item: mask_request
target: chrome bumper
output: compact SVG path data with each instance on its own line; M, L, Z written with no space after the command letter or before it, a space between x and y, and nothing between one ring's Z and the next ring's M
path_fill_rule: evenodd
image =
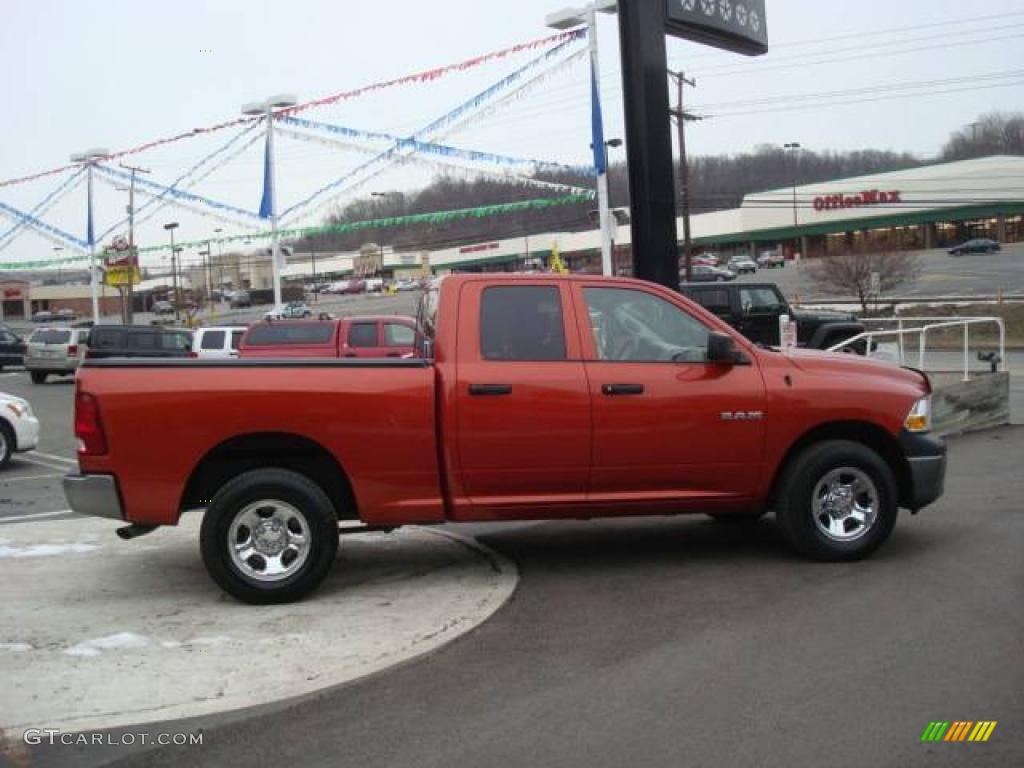
M123 520L123 514L115 477L108 475L84 475L71 473L63 477L63 489L71 510L79 514Z

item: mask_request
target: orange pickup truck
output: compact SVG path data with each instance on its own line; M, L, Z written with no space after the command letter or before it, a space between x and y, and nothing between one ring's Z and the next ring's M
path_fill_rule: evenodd
M930 386L923 373L855 356L755 346L711 313L673 291L637 280L579 276L489 274L446 276L422 296L418 317L417 356L413 359L311 359L87 360L77 374L75 412L80 469L63 480L73 510L129 522L117 532L126 539L178 521L182 511L204 509L199 546L210 575L226 592L253 604L297 600L320 584L336 558L339 520L357 520L381 530L409 524L700 513L723 519L755 519L771 509L784 536L799 552L814 559L844 561L864 557L887 540L901 506L916 512L943 493L945 444L930 434Z

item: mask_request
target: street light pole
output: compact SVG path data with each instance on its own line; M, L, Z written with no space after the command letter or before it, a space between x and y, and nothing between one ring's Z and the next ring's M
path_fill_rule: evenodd
M174 308L175 322L179 323L179 310L177 274L177 268L176 264L177 250L175 246L174 235L174 230L179 226L177 222L169 222L164 225L164 229L169 232L170 236L172 267L172 280L174 300Z
M607 152L606 146L595 146L599 142L603 145L603 120L600 108L600 81L599 52L596 19L596 12L614 13L617 5L617 0L597 0L583 8L567 8L548 15L545 21L548 27L562 30L585 24L588 30L588 41L591 71L592 105L592 148L595 154L602 153L604 159L603 168L599 167L596 181L601 241L602 274L608 276L613 274L611 217L608 197Z
M87 174L87 239L90 250L90 281L93 323L98 325L100 316L99 311L99 296L94 229L93 222L93 166L97 160L109 155L109 150L96 148L71 156L71 162L86 164Z
M137 258L135 247L134 232L134 219L135 213L134 198L136 178L136 173L150 173L151 171L142 167L128 166L121 164L122 168L130 171L129 200L128 208L129 220L129 257L132 271L131 278L126 289L127 299L125 315L125 324L131 324L133 320L133 303L134 271L137 266L136 262Z
M243 115L263 115L266 120L266 142L265 195L269 204L269 215L271 226L271 254L275 311L280 312L282 306L281 275L282 268L278 229L278 217L276 201L276 182L274 152L274 110L291 107L298 103L296 97L288 94L283 94L258 103L252 103L242 106ZM261 206L261 216L263 213L263 206Z

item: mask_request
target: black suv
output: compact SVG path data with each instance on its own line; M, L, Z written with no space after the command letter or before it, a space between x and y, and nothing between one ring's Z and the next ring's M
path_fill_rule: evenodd
M87 359L96 359L118 357L150 357L179 358L192 356L192 332L186 329L169 328L157 326L135 325L101 325L93 327L90 336L89 347L86 353Z
M800 310L792 308L775 284L738 283L706 285L683 284L680 289L681 293L720 317L756 343L771 346L780 345L779 316L787 313L797 324L798 346L819 349L826 349L865 331L864 325L853 314L820 310ZM866 345L862 342L852 350L862 354Z

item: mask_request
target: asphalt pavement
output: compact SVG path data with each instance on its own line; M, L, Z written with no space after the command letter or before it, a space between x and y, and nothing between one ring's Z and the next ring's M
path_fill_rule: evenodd
M946 496L916 516L902 514L891 540L869 561L849 564L810 563L790 553L771 518L747 525L724 525L699 517L460 528L517 562L522 577L516 596L489 621L424 660L305 698L226 715L105 732L105 745L18 748L21 765L241 766L274 765L448 768L463 766L667 766L1011 766L1024 756L1024 670L1021 640L1024 635L1024 519L1020 507L1024 481L1019 465L1024 429L1012 427L952 439ZM933 720L995 720L998 724L985 744L919 741ZM124 734L201 732L203 746L161 747L120 746Z
M944 249L915 252L920 268L920 275L916 281L894 291L898 297L993 296L1000 290L1005 294L1024 295L1024 244L1007 244L1000 252L993 254L973 254L961 257L951 257ZM744 275L738 278L738 282L775 282L788 298L805 303L837 298L823 293L809 277L807 268L813 261L790 264L783 269L760 270L752 275Z

